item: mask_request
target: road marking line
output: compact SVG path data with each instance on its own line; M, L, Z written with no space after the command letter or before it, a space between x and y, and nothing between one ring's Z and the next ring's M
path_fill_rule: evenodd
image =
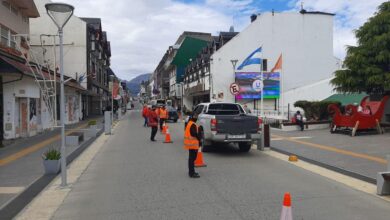
M60 139L61 137L61 135L57 135L53 137L52 137L41 142L31 146L13 154L2 159L0 159L0 167L8 164L18 159L36 151ZM68 130L65 134L66 135L74 131L75 130L82 128L84 128L89 124L87 123L73 129Z
M294 140L299 139L310 139L313 137L307 136L303 136L301 137L289 137L292 139L296 139Z
M334 152L345 155L352 156L352 157L364 159L380 163L381 164L387 164L387 160L384 159L379 157L371 156L367 154L358 153L346 150L340 149L336 147L329 146L318 144L313 143L300 140L296 140L292 138L288 137L281 136L277 135L271 135L277 138L281 138L287 141L293 142L312 147L328 151Z
M376 185L357 179L348 176L316 165L300 160L296 162L288 162L288 156L274 151L264 151L264 153L268 155L286 162L298 167L332 180L343 184L352 188L369 194L378 198L380 198L390 203L390 196L378 196L376 193Z
M0 187L0 194L16 194L23 191L26 188L24 187Z

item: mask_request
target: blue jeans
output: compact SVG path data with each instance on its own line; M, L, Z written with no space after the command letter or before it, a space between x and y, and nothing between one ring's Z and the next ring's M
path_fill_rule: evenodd
M144 126L147 126L148 124L148 118L146 117L144 117Z

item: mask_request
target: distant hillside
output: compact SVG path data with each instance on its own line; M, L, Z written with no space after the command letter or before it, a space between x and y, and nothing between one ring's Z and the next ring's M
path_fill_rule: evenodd
M131 80L126 82L128 88L132 95L137 95L139 93L140 89L140 85L142 81L147 81L150 77L153 74L149 73L145 73L147 74L142 74Z

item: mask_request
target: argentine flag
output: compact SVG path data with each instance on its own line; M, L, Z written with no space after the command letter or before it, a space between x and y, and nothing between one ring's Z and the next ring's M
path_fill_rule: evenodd
M241 63L237 69L237 70L241 70L246 66L255 64L259 64L260 65L262 61L261 56L262 47L259 47L254 51Z

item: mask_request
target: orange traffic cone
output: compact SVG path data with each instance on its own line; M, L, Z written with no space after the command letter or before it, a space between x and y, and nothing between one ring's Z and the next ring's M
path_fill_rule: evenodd
M282 210L280 218L280 220L293 220L292 214L291 201L291 197L289 192L285 193L284 198Z
M197 157L195 161L195 167L204 167L208 166L204 163L203 159L203 155L201 149L203 148L199 148L197 155Z
M166 134L168 127L165 123L164 121L163 126L162 134Z
M169 134L169 130L167 127L165 135L165 141L162 143L173 143L171 139L170 132Z

